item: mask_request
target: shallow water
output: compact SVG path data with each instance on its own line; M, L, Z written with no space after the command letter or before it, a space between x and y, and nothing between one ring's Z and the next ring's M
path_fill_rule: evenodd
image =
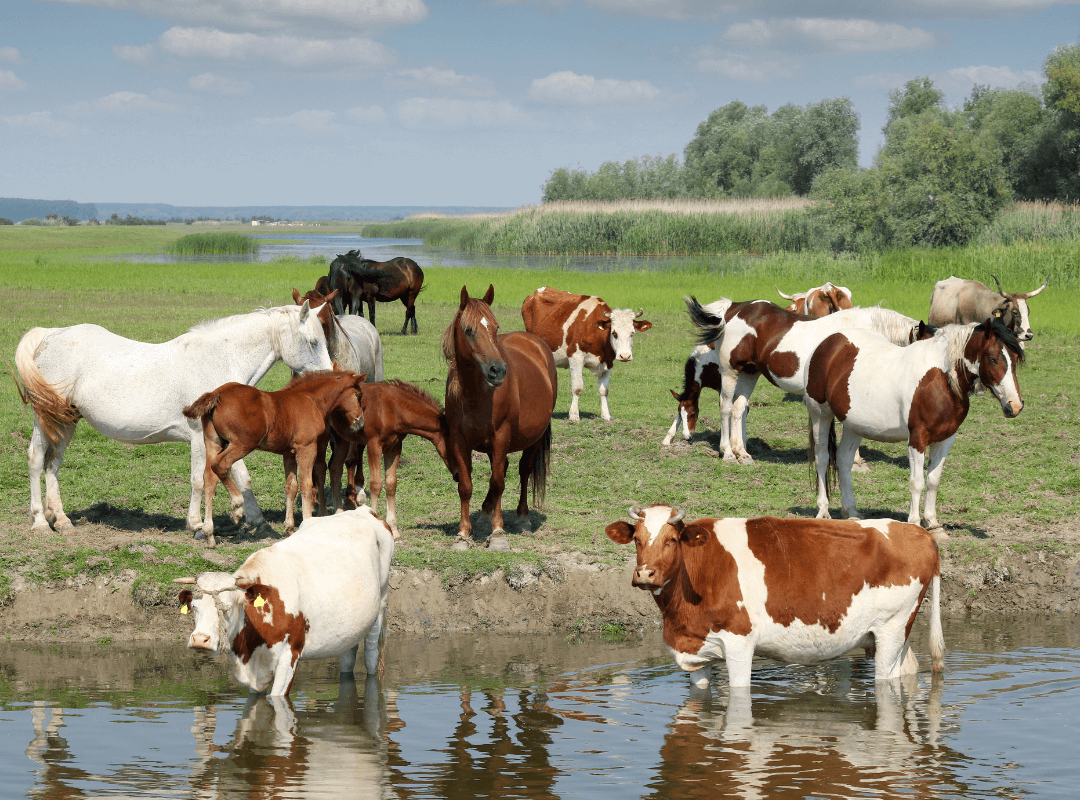
M684 675L674 668L656 632L624 645L563 637L453 636L388 640L384 679L339 681L335 661L302 662L290 701L246 698L223 661L177 647L39 646L9 643L0 646L0 796L7 797L415 797L420 798L686 797L797 798L914 797L956 798L1073 797L1080 782L1074 721L1080 714L1080 635L1072 618L989 618L946 623L947 659L944 679L932 680L925 668L916 680L874 685L872 664L855 655L812 667L756 662L752 691L729 696L722 670L708 693L692 693ZM926 631L916 629L915 644L925 650Z

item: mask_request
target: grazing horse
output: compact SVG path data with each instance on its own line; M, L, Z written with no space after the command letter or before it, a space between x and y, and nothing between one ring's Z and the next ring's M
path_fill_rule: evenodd
M336 448L330 463L329 475L334 507L339 511L345 510L341 501L341 473L344 465L348 468L346 501L353 507L358 507L358 489L363 490L364 478L361 462L363 451L367 448L370 479L368 503L377 514L378 500L382 490L384 468L387 499L386 523L390 526L395 541L401 538L396 523L396 500L397 470L404 440L407 435L417 435L431 442L445 463L448 428L445 415L437 402L420 388L397 379L383 383L365 383L361 399L365 424L358 430L351 429L344 414L339 411L332 412L330 419L333 431L350 446Z
M187 530L200 531L205 453L201 428L183 415L182 409L203 393L232 380L255 385L279 359L296 371L331 369L331 362L316 310L306 302L300 306L272 308L201 323L175 339L159 344L131 341L96 325L84 324L63 328L33 328L22 337L15 354L23 402L33 406L34 426L28 453L33 531L48 531L51 523L61 533L73 528L62 507L57 477L65 451L81 418L107 437L131 443L190 442L191 454L191 497L187 517ZM238 522L243 514L252 526L264 523L243 462L238 460L226 485L232 497L232 518ZM45 469L46 497L42 506L40 479Z
M746 449L745 424L749 398L761 374L783 391L802 394L806 385L808 361L819 343L835 331L851 328L864 328L880 332L895 344L906 345L929 334L926 324L892 310L878 307L846 309L812 320L781 308L766 300L733 302L725 297L704 307L694 297L686 297L686 303L691 320L700 330L699 344L715 344L722 379L721 428L721 446L724 460L752 465L753 459Z
M907 522L920 524L919 501L924 485L926 489L924 516L927 529L941 529L936 514L936 498L945 460L969 409L969 394L981 383L996 396L1006 417L1016 417L1023 408L1015 367L1023 361L1023 351L1017 338L997 317L980 324L946 325L931 338L902 348L867 330L848 330L828 336L813 353L804 399L810 414L811 454L816 463L818 490L818 519L830 519L826 469L831 466L838 471L842 497L842 516L858 519L850 474L852 455L863 437L879 441L908 441L911 500ZM835 415L843 424L843 435L837 448L832 421ZM927 455L929 472L926 482L923 475ZM942 529L935 538L947 538Z
M665 446L670 445L681 422L684 440L689 441L694 433L699 413L699 402L701 389L710 388L721 394L722 386L719 364L714 345L696 345L686 361L684 367L684 384L681 392L670 390L678 404L677 415L662 443Z
M411 333L418 334L415 305L416 298L423 288L424 273L414 260L404 257L398 257L386 262L379 262L363 258L358 251L351 251L345 256L338 256L331 265L331 274L336 263L343 262L344 270L353 282L350 312L363 314L362 303L367 302L370 321L375 324L375 301L388 302L400 299L407 310L401 334L405 335L411 323Z
M484 513L491 515L492 533L486 545L493 549L510 549L503 527L501 503L510 452L522 451L518 469L521 485L517 514L523 533L528 531L527 485L532 484L534 503L543 501L550 453L551 429L550 419L557 393L556 368L552 352L540 337L523 331L497 335L499 324L490 308L495 289L490 286L482 299L470 298L466 286L462 287L458 312L441 337L442 348L449 365L445 397L445 411L448 428L447 465L458 484L461 516L455 550L469 547L472 526L468 508L472 493L472 451L488 453L491 469L490 487L481 507Z
M202 528L209 546L214 547L212 508L217 481L224 478L231 464L257 449L282 455L286 474L285 532L290 534L295 528L293 507L299 483L304 520L313 515L316 497L313 475L316 459L329 437L327 418L333 410L339 411L353 430L363 427L363 414L360 404L361 387L366 376L337 370L330 372L313 372L294 378L282 389L268 392L241 383L228 383L203 395L183 410L184 416L201 422L206 451L204 482L206 516ZM325 477L325 464L318 477L320 487Z

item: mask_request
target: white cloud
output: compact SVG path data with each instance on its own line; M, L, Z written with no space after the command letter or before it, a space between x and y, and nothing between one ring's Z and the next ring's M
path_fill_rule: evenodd
M84 104L79 104L75 107L80 111L89 108L98 112L113 114L124 114L146 112L173 112L178 110L177 105L156 101L144 94L127 91L119 91L95 100L88 106Z
M738 54L724 53L716 53L709 49L704 49L688 62L687 67L690 71L701 73L733 81L746 81L759 82L788 79L796 76L804 68L801 62L788 56L769 54L754 58Z
M55 119L49 111L40 111L26 114L0 117L7 125L13 128L19 128L36 131L53 130L58 130L66 126L63 123Z
M404 100L397 107L397 117L409 128L451 128L484 127L519 124L528 121L529 117L507 101L465 100L443 98L433 99L416 97Z
M19 78L12 70L0 69L0 91L15 90L22 90L26 88L26 83Z
M957 68L946 71L942 77L942 81L947 87L967 90L976 84L987 85L993 88L1015 88L1023 84L1040 84L1044 79L1040 72L1029 70L1023 70L1016 72L1009 67L994 67L983 65Z
M421 0L45 0L50 2L99 7L139 13L148 16L175 20L201 26L220 26L250 30L294 29L298 26L326 30L364 30L416 23L428 17L428 10Z
M451 89L463 94L474 95L486 94L490 93L485 80L476 76L469 76L458 74L452 69L433 66L429 66L421 68L402 70L398 72L399 76L412 78L420 82L446 89Z
M18 49L10 46L0 47L0 63L19 65L26 63Z
M308 39L283 34L268 36L252 33L231 33L212 28L193 28L173 27L161 35L156 45L113 47L115 57L143 67L163 61L178 64L204 63L227 64L243 67L268 67L295 71L342 72L380 68L397 60L397 52L371 39L356 37L341 39Z
M237 94L251 91L251 84L246 81L240 81L227 77L214 75L213 73L207 72L190 78L188 82L189 88L194 90L224 94Z
M386 122L387 116L384 110L379 105L374 105L369 107L355 107L346 110L345 114L351 120L364 125L372 125Z
M659 90L647 81L636 80L598 79L589 75L578 75L570 71L563 71L532 81L529 95L532 99L580 105L590 105L612 103L633 103L653 101L659 94Z
M255 122L262 125L278 127L285 126L311 132L316 132L336 130L338 126L334 122L335 112L327 110L301 110L287 116L270 118L256 118Z
M851 53L876 52L930 47L937 42L935 35L920 28L907 27L893 23L882 23L860 19L791 18L766 21L759 19L730 26L720 38L730 43L756 47L767 45L775 46L786 41L801 40L826 50Z

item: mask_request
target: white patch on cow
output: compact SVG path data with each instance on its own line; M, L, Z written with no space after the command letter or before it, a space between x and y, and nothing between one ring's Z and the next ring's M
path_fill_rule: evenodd
M667 506L653 506L646 510L643 521L646 530L650 535L646 546L651 547L664 526L665 526L672 515L672 509Z
M544 292L549 287L544 286L537 288L537 292Z
M878 530L886 539L890 539L889 532L889 528L893 521L889 519L871 519L867 520L858 520L859 524L864 528L873 528Z
M1032 338L1032 334L1030 326L1029 311L1028 305L1026 299L1017 299L1017 304L1021 318L1019 338L1024 339L1028 339Z
M609 340L614 351L616 361L632 361L632 346L633 342L635 313L632 309L612 309L610 318L611 322Z

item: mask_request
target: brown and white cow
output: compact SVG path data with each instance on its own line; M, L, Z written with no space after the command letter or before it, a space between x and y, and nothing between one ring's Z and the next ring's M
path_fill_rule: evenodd
M606 526L606 534L618 544L635 543L638 557L631 585L652 593L663 618L663 639L694 686L707 686L713 662L726 662L730 687L749 687L754 654L789 663L812 664L835 658L858 646L874 653L876 681L888 680L919 671L909 640L912 626L926 591L931 588L930 647L934 672L942 671L945 650L941 627L939 550L928 532L918 526L892 520L834 521L771 518L741 519L704 518L684 524L683 512L664 504L629 511L631 524L621 520Z
M827 281L824 285L810 289L804 292L787 295L774 286L781 297L791 302L787 310L813 318L819 318L835 312L853 307L851 290L846 287L839 286Z
M174 580L187 586L178 594L183 614L193 610L195 627L187 647L211 653L231 652L236 679L255 692L288 695L298 660L338 656L341 673L353 673L359 643L364 643L364 661L369 676L380 668L379 648L389 587L388 581L394 541L389 527L366 506L332 516L308 518L293 535L251 555L234 573L208 572Z
M611 309L602 298L572 293L541 286L523 302L521 311L526 330L541 337L553 352L556 366L570 369L572 398L569 414L570 421L579 421L579 398L583 390L583 369L588 368L598 378L602 420L611 421L607 397L611 370L616 361L628 362L633 359L632 348L634 331L645 331L652 327L652 322L640 319L643 309L635 313L630 309Z
M967 280L952 276L935 284L931 299L928 321L933 326L952 324L981 323L994 316L999 317L1022 343L1033 339L1027 300L1037 295L1047 287L1049 275L1040 288L1026 293L1005 293L998 279L992 275L998 287L997 293L977 280Z

